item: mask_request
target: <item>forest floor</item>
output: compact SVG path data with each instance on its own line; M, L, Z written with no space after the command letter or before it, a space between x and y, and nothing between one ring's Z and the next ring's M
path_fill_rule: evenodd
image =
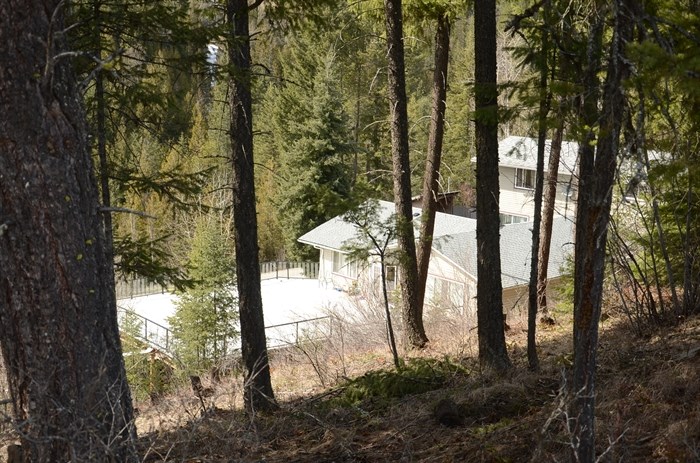
M319 347L273 355L272 372L280 407L276 413L245 415L240 408L240 382L228 377L217 384L204 377L205 385L212 385L213 396L201 400L186 391L167 396L154 405L140 404L138 424L144 461L225 462L517 462L566 461L572 444L565 420L570 397L566 394L571 364L571 319L561 316L555 326L539 328L538 340L541 369L536 374L528 370L526 360L526 334L521 321L507 332L507 342L514 369L504 378L479 369L473 344L448 342L456 330L447 328L423 351L407 355L406 373L395 374L385 349L378 345L371 349L324 353ZM598 355L596 427L598 461L700 462L700 318L693 318L677 326L659 329L643 338L633 335L626 320L611 318L602 323ZM436 408L454 406L451 427L439 423Z

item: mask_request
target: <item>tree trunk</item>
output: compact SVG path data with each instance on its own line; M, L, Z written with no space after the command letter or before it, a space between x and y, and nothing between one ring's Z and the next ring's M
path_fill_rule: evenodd
M537 292L537 303L538 309L543 316L548 316L547 299L548 267L550 252L552 227L554 215L558 174L564 127L563 116L561 113L559 125L555 130L550 149L550 154L548 164L548 172L546 185L543 197L542 221L540 229L540 239L538 253Z
M15 422L26 460L36 462L73 461L140 461L136 455L132 403L126 379L118 329L112 263L106 259L106 246L93 167L87 144L87 128L70 60L59 56L66 51L63 2L46 0L19 4L15 2L0 2L0 107L8 109L0 113L0 307L0 340L12 398Z
M439 180L445 120L447 77L449 58L450 24L445 14L441 14L437 20L437 29L435 39L435 66L433 75L432 110L428 146L428 153L426 161L422 197L422 206L421 227L417 252L418 282L418 302L423 307L432 244L437 204L437 195L439 191Z
M542 200L544 180L544 159L547 130L547 119L550 108L551 98L551 93L548 89L549 59L549 38L547 30L542 30L542 62L540 71L538 129L538 144L536 166L536 181L534 195L534 212L532 234L531 261L530 276L528 290L528 329L527 350L528 362L530 370L539 370L539 363L536 347L537 308L538 258L538 252L540 244L540 230L542 211ZM557 170L555 169L555 179Z
M478 323L479 357L482 364L503 371L511 367L507 352L505 342L502 294L500 246L499 193L498 150L498 119L496 73L496 7L495 0L481 0L474 3L475 37L475 134L477 158L476 175L477 189L477 317Z
M596 126L598 115L599 83L598 74L602 52L603 17L595 16L591 25L587 53L587 64L583 78L583 92L578 98L578 115L581 125L588 128L579 145L577 187L578 194L577 199L575 234L574 326L573 330L575 365L575 377L572 384L572 424L574 428L573 444L574 454L573 461L591 462L594 457L594 428L587 429L586 425L594 426L594 401L584 402L586 394L594 388L595 355L597 346L597 319L594 306L582 307L579 298L583 298L586 290L590 291L594 289L592 262L592 256L586 254L595 252L595 244L593 240L593 227L589 220L592 199L595 149L595 135L592 128ZM588 278L584 288L582 277L587 274ZM597 269L600 278L603 269ZM592 244L593 248L587 248Z
M696 251L692 245L693 227L693 213L692 215L694 194L693 190L692 175L689 168L688 177L688 188L686 194L686 205L687 209L685 219L685 229L683 234L682 232L683 240L684 272L683 297L683 313L686 318L695 311L695 293L696 285L693 278L693 264L696 259Z
M625 63L624 48L632 35L632 12L627 0L619 0L613 4L615 23L604 90L598 140L595 156L581 156L581 162L575 252L574 325L573 407L571 415L574 422L572 447L574 460L585 463L595 461L595 429L594 425L596 356L605 262L607 230L609 222L615 173L617 169L617 157L619 138L625 107L625 99L622 83L628 71Z
M381 281L387 328L387 332L388 340L392 354L394 363L396 369L399 370L401 366L395 339L391 316L388 293L387 290L386 277L385 248L380 256L381 276Z
M233 179L233 230L235 242L242 356L245 367L244 400L246 409L250 412L275 408L266 343L262 302L255 196L253 146L251 82L250 69L251 63L247 0L227 0L227 19L230 27L228 40L229 62L231 67L230 90L231 131Z
M396 209L398 246L401 254L399 258L400 269L399 276L402 298L402 312L404 327L404 332L408 345L417 348L423 348L428 341L423 324L422 313L422 305L418 299L418 277L412 212L408 133L407 102L405 83L405 74L401 0L384 0L385 9L388 55L388 88L390 105L394 196Z
M661 221L656 189L650 184L650 191L652 198L652 208L655 225L657 229L659 244L660 249L663 257L667 275L668 283L671 293L673 309L675 316L680 316L681 306L676 287L676 279L668 249L665 229ZM647 153L646 165L648 170L650 166ZM663 305L663 297L660 295L660 300Z
M661 315L665 313L665 304L663 296L662 282L659 277L658 256L654 246L649 246L649 260L652 274L651 283L648 276L643 276L644 284L647 293L649 308L649 314L655 323L659 323ZM645 101L647 97L641 83L637 82L636 87L638 102L637 127L632 126L630 117L629 137L633 138L639 158L644 164L648 173L649 169L645 126L647 117ZM636 232L641 236L645 232L649 237L653 236L654 223L649 220L645 212L648 206L645 201L640 201L637 195L634 195L636 209L640 214L639 216L643 225L643 231ZM646 275L641 270L630 248L625 244L625 252L628 259L632 261L640 275ZM647 179L646 184L654 200L651 204L655 204L656 195L654 192L653 183ZM636 38L639 43L644 42L644 38L641 34ZM653 298L652 283L657 296L658 301ZM617 241L623 243L621 236Z

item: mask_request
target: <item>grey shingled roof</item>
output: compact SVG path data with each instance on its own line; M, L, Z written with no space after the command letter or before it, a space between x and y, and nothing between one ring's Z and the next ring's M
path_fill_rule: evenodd
M321 248L331 249L338 251L343 250L343 245L353 240L357 236L356 226L343 220L342 216L337 216L299 237L299 242ZM437 237L471 231L476 229L476 220L443 213L437 213L433 237ZM385 220L395 212L394 204L386 201L379 201L379 213L381 220ZM421 210L413 207L414 215L419 214Z
M530 272L531 241L532 237L532 222L501 226L500 231L502 283L503 288L518 286L528 283ZM435 240L433 248L475 279L477 274L476 265L476 231L443 236ZM551 246L548 273L548 278L554 278L561 275L561 268L567 256L573 252L573 224L570 219L558 217L553 220Z
M537 140L533 138L516 136L510 136L499 142L499 166L536 170L537 152ZM558 173L572 175L574 171L578 154L578 143L564 141L562 144L560 163ZM545 173L548 169L548 163L551 144L551 140L546 140L545 145L545 158L544 163Z

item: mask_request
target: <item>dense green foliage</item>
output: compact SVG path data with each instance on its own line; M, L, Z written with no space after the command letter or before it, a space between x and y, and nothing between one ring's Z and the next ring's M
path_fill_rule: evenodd
M77 69L80 75L102 194L106 227L117 267L117 275L124 278L140 276L162 284L172 283L181 289L187 285L178 258L169 250L170 231L159 229L153 217L178 209L186 209L188 199L201 190L205 181L204 172L186 172L181 164L165 163L171 152L180 150L191 128L194 114L192 108L200 87L206 79L205 64L206 36L200 26L190 21L187 3L167 2L118 2L105 3L99 0L85 0L71 4L71 17L76 31L70 35L73 47L78 50Z
M348 161L354 150L350 141L349 118L345 110L338 82L338 71L333 50L313 50L315 35L304 34L289 43L288 57L282 64L282 79L279 84L271 86L267 89L263 113L270 128L265 155L273 158L277 167L278 185L275 197L285 238L285 246L288 256L296 260L314 260L317 253L296 243L296 239L304 233L346 210L351 196L352 172Z
M176 314L169 319L176 341L177 354L186 366L193 371L200 371L208 368L234 351L234 344L238 337L237 313L235 290L235 264L232 251L233 247L222 231L221 223L205 218L199 222L193 239L189 262L189 274L193 281L193 287L180 294L180 299L176 305Z
M170 358L165 354L149 346L143 340L145 334L143 319L135 313L128 310L123 313L119 323L124 361L127 377L133 398L138 401L149 399L155 402L165 394L173 390L174 383L173 378L177 360Z
M121 276L141 275L158 282L184 285L182 270L194 231L193 208L200 210L194 215L230 213L226 187L230 178L224 158L229 149L225 74L227 67L221 10L199 3L124 3L78 2L72 11L80 26L73 42L82 51L79 59L91 127L94 134L96 159L103 144L107 163L98 162L101 173L109 179L109 207L121 209L112 213L116 258ZM320 223L368 197L392 198L383 18L376 5L328 1L312 12L291 10L289 4L254 11L260 25L252 44L256 179L261 259L311 258L316 252L298 245L296 238ZM473 152L470 123L472 70L471 21L462 2L408 2L407 11L406 63L413 187L417 191L422 178L429 123L434 9L448 7L454 17L451 65L455 75L449 88L441 186L445 190L464 189L468 203ZM505 53L502 68L511 76L514 66ZM502 48L513 41L504 36L498 38Z
M417 394L440 388L457 375L468 375L468 370L461 365L448 358L442 360L415 358L407 361L400 369L371 371L351 381L342 388L342 393L331 401L332 406L352 406L369 399L376 399L383 400L400 398L410 394Z

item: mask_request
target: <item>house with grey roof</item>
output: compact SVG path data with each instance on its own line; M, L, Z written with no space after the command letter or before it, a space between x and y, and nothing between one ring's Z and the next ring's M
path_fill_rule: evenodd
M538 146L537 140L529 137L509 136L499 142L499 182L500 194L499 213L502 224L507 224L532 221L534 216L534 193L536 177L537 150ZM555 215L575 219L577 186L575 181L578 159L579 143L563 140L561 149L559 165L557 173L557 190L555 198ZM645 165L638 158L639 154L634 155L622 150L617 174L618 186L615 192L618 208L624 208L626 203L632 200L644 200L634 196L645 191L647 174ZM650 150L646 154L652 164L663 162L668 158L668 154ZM544 171L547 176L552 141L546 139L544 154Z
M324 285L342 289L346 289L355 282L362 273L368 274L373 279L380 276L378 262L353 262L347 257L351 252L347 249L358 239L358 229L354 224L349 222L341 215L333 218L310 231L298 238L298 242L316 247L320 251L319 264L319 279ZM436 216L435 227L433 235L434 239L443 236L456 234L467 231L474 231L476 227L476 220L454 215L438 212ZM387 221L395 212L394 204L386 201L378 201L378 221ZM387 279L391 289L397 284L397 269L395 265L389 265L387 269ZM413 207L414 217L419 217L421 209ZM416 220L416 234L418 224ZM394 242L389 246L395 246Z
M476 220L437 212L433 237L433 249L429 266L425 300L428 305L451 308L462 313L476 313ZM362 262L352 261L349 257L348 245L358 238L358 229L354 224L347 221L341 216L337 216L300 237L297 241L316 247L320 252L319 279L321 283L340 289L347 290L362 281L379 282L381 267L377 261ZM531 223L518 223L501 226L501 257L504 310L511 311L525 305L530 265L531 235ZM559 278L567 255L572 251L573 222L562 217L554 219L549 270L549 279ZM382 220L389 218L394 212L394 203L379 201L379 215ZM390 263L387 268L387 279L390 288L394 288L397 281L398 268ZM420 210L414 207L414 216L419 217Z
M502 224L507 224L532 221L534 214L534 193L536 177L537 150L538 146L537 140L533 138L516 136L510 136L499 142L499 155L500 215ZM575 192L574 175L576 167L579 147L578 143L564 141L561 148L560 161L557 173L557 192L555 202L555 216L575 218ZM545 145L545 157L544 162L545 176L548 172L548 166L551 147L551 140L546 140Z
M428 283L426 293L426 302L431 302L435 305L457 304L461 301L467 313L476 313L477 256L476 229L469 231L435 238L431 255ZM504 311L509 312L526 308L530 270L532 238L530 222L502 225L500 230L501 264L501 280L503 291L503 303ZM564 217L557 217L553 220L551 249L548 270L548 278L550 282L559 279L562 275L568 256L573 255L573 222Z

